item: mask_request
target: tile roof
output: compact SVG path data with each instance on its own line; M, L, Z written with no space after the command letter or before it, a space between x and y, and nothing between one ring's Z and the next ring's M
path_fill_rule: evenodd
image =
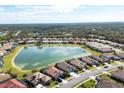
M54 67L49 67L45 69L44 72L54 78L55 77L59 75L62 75L64 72Z
M64 62L60 62L62 63L58 63L56 66L60 69L64 71L68 71L66 72L70 71L69 72L73 70L77 70L76 69L75 67Z
M25 85L19 81L15 79L12 79L8 80L2 83L0 83L0 88L26 88L26 85Z
M81 60L76 59L72 59L69 61L69 65L70 64L74 66L82 68L80 69L85 68L83 67L87 64L86 63L79 61Z
M36 72L36 73L28 75L27 75L26 79L30 81L35 85L38 84L39 81L45 82L45 83L51 80L52 79L48 76L39 72Z
M2 82L11 78L13 77L9 74L1 73L0 74L0 82Z
M98 82L97 80L97 84L96 87L99 88L122 88L124 86L112 80L107 79L105 78L101 78Z
M112 74L112 76L120 78L124 80L124 71L122 70L116 70L118 71L114 71Z

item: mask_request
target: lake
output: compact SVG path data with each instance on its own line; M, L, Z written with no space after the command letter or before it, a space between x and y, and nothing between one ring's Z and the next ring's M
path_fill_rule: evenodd
M63 46L59 46L47 47L41 47L33 46L29 46L26 48L21 49L21 50L15 58L14 61L15 61L15 65L24 70L30 70L36 68L44 67L45 66L49 66L47 65L51 64L64 61L69 59L76 58L80 57L85 56L91 55L92 54L87 51L79 47L67 46L68 47Z

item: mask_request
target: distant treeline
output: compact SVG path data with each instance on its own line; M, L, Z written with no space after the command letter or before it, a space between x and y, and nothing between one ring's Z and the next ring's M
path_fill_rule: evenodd
M99 38L99 36L104 36L105 38L105 39L113 41L120 43L124 43L124 23L118 23L120 22L116 23L118 22L113 23L107 22L109 23L67 23L59 24L61 23L51 24L1 24L0 27L0 31L8 31L15 32L20 30L22 32L19 34L21 37L26 36L24 37L30 36L30 37L34 36L45 37L80 37L91 38L91 33L92 34L94 35L92 38ZM35 35L29 35L29 33L31 33ZM38 35L36 35L37 32ZM69 34L69 35L67 34L68 32Z

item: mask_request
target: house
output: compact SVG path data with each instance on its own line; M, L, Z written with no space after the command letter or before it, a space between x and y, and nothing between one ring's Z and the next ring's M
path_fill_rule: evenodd
M56 67L66 72L70 73L71 72L75 72L76 71L76 67L75 67L64 62L60 62L62 63L58 63L57 62Z
M91 66L95 65L99 65L98 61L92 59L88 57L82 57L78 59L80 60Z
M98 79L100 80L97 80L96 88L123 88L123 85L120 84L112 80L102 77L100 78Z
M120 57L109 53L105 53L101 55L103 56L101 57L108 58L108 60L113 60L117 61L121 59Z
M59 69L58 69L54 67L47 67L43 72L48 75L57 80L59 77L63 76L64 72Z
M94 55L93 55L89 57L91 57L91 58L100 62L103 63L105 62L103 59L98 56Z
M10 43L5 43L2 48L7 51L10 51L13 47L14 46Z
M103 43L93 42L86 42L86 45L91 48L95 50L100 52L105 53L113 52L112 48L108 45L102 44Z
M112 48L104 47L106 48L100 48L96 49L100 52L105 53L113 52Z
M14 79L11 79L7 80L3 82L0 83L0 88L26 88L26 85L22 82L18 80Z
M86 65L86 63L79 61L81 60L75 59L71 59L71 61L70 59L68 63L80 69L83 69Z
M12 77L10 74L0 73L0 83L13 78Z
M38 72L31 74L26 76L26 77L24 78L30 82L35 86L40 83L44 85L50 82L51 80L52 79L48 76L39 72Z
M122 70L116 70L118 71L114 71L111 75L112 78L119 81L124 83L124 71Z
M124 51L122 51L120 52L115 53L121 58L124 59Z
M7 52L5 52L7 51L2 48L0 48L0 57L4 56Z

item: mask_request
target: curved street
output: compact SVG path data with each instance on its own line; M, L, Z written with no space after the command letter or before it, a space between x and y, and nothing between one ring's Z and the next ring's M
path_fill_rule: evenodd
M96 76L98 74L103 73L101 72L112 70L118 68L120 66L124 66L124 64L117 64L119 65L114 65L110 66L107 68L103 68L94 70L90 72L83 74L81 74L78 78L74 78L66 83L59 86L61 88L71 88L82 82L92 76Z

